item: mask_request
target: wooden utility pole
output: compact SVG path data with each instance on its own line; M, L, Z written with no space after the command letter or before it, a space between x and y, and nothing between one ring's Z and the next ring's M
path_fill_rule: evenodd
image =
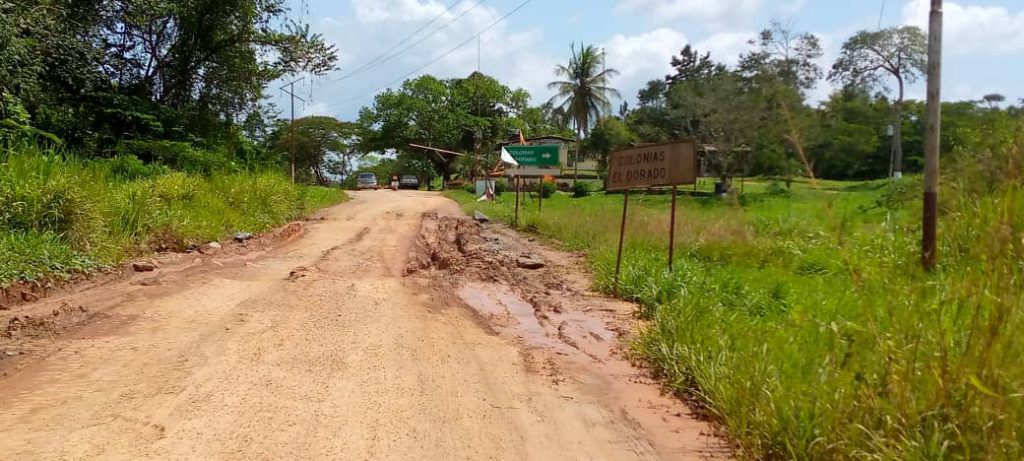
M295 100L298 99L304 103L306 102L305 100L295 94L294 89L294 85L304 80L304 77L283 85L280 89L291 97L291 129L290 138L291 176L293 183L296 181L296 143L295 136L296 132L295 117Z
M668 260L668 268L670 272L674 272L674 250L675 244L676 224L677 206L678 186L672 186L671 213Z
M626 227L628 210L629 196L629 189L623 191L623 207L622 218L620 226L620 232L617 250L617 254L614 278L613 292L616 297L620 294L619 281L621 273L622 256L623 252Z
M935 269L937 258L937 234L938 200L940 170L939 165L941 122L941 78L942 56L943 0L931 0L927 80L927 119L925 140L925 169L922 250L922 264L927 271Z

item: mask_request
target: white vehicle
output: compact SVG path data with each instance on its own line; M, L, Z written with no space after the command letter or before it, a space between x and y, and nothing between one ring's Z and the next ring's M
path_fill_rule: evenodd
M379 187L377 177L372 173L359 173L357 181L357 189L362 190L372 189L376 189Z

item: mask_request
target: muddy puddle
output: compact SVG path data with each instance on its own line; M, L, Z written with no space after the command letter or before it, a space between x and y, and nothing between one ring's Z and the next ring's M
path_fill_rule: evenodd
M729 457L728 447L715 431L681 400L664 393L660 384L643 366L638 366L628 357L629 342L640 325L635 316L636 306L592 292L588 285L590 277L579 269L586 266L581 256L555 251L524 238L515 232L497 225L481 225L466 218L427 215L421 235L411 254L407 274L431 278L448 288L491 329L521 345L536 361L555 364L546 369L555 385L569 379L586 386L648 433L651 442L665 459L725 459ZM524 257L542 263L539 268L527 269L516 263Z

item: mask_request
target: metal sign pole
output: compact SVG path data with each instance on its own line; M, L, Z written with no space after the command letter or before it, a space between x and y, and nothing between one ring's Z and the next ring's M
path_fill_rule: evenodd
M629 189L623 191L623 209L622 218L620 226L620 233L617 254L616 266L614 278L614 293L617 297L619 294L619 280L621 272L622 255L623 251L625 231L626 227L629 196Z
M675 237L676 219L677 203L678 187L673 185L672 190L671 214L670 233L668 257L668 266L669 272L673 272L674 268L674 255Z

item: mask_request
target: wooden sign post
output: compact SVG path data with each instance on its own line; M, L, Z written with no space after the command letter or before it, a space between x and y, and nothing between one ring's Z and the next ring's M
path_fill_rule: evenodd
M516 185L515 198L515 222L514 224L517 228L519 224L520 197L520 191L521 179L518 175L515 178Z
M542 176L538 184L539 188L538 201L538 211L542 213L543 207L543 200L544 180Z
M507 171L516 177L517 191L515 218L518 226L520 202L519 197L522 188L523 178L540 178L539 184L538 211L542 211L544 187L544 177L558 173L561 163L558 145L510 145L503 148L516 162L515 168ZM528 197L532 197L532 187L526 184L525 191Z
M675 228L678 185L687 184L696 184L697 174L697 163L696 146L693 140L653 145L613 152L609 162L609 174L606 191L623 191L623 212L621 224L614 282L614 293L618 295L621 266L627 217L629 190L634 189L667 186L672 186L672 205L669 242L669 271L673 270L675 235Z
M620 227L620 235L618 244L616 265L614 279L614 290L613 292L615 296L619 296L619 279L621 271L621 266L624 243L624 238L627 221L629 191L628 189L623 191L623 209Z

